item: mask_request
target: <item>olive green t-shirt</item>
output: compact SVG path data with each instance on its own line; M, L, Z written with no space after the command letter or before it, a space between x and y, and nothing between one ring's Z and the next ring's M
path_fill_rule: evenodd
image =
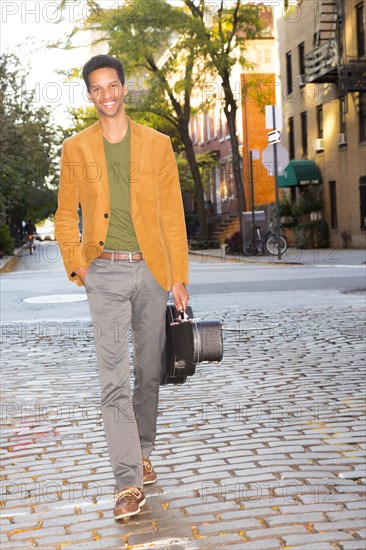
M111 210L110 219L104 248L119 251L138 251L139 247L132 220L130 210L130 145L131 141L130 134L130 125L126 134L122 141L115 143L110 143L103 137L104 148L108 172L110 199Z

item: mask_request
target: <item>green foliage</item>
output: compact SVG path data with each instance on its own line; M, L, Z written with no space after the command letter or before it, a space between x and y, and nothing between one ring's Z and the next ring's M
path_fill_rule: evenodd
M253 3L245 4L238 0L234 2L215 1L215 12L212 14L212 5L207 6L203 0L197 4L192 0L183 0L193 16L191 28L199 43L201 52L209 64L221 73L225 71L230 72L232 67L239 61L244 67L249 65L244 56L247 41L256 37L266 24L259 16L263 6L257 6Z
M176 154L176 158L181 188L183 194L194 194L194 183L191 172L190 172L187 160L183 152Z
M97 112L94 105L84 108L82 107L69 109L69 113L71 114L72 118L72 123L71 127L67 130L67 134L71 135L75 133L79 132L89 127L98 121L98 117ZM67 135L64 136L67 137Z
M220 249L221 245L220 241L216 240L213 240L206 239L202 240L190 241L190 248L193 250L199 250L216 249Z
M12 237L10 233L9 228L7 225L0 225L0 258L4 255L9 255L13 253L15 242L14 238Z
M178 153L183 149L178 129L170 121L156 113L153 113L147 110L140 110L127 102L126 109L127 114L135 121L141 124L151 127L158 131L167 135L171 138L174 151Z
M276 102L275 93L275 88L271 78L258 74L253 73L249 75L245 75L245 82L242 91L242 104L246 101L249 103L255 103L261 113L265 113L265 106L277 103Z
M37 105L33 93L26 88L26 75L17 57L12 54L4 54L0 60L0 125L2 132L0 144L1 181L0 194L0 205L13 234L19 231L21 221L30 218L35 222L53 212L56 206L56 177L58 168L56 164L58 151L60 144L58 130L51 121L49 109Z
M290 201L287 195L286 195L282 197L282 198L279 202L279 213L280 217L288 216L292 216L293 214L293 205Z
M298 224L295 230L295 246L299 248L327 248L329 245L329 230L327 222L323 218L322 220L302 222Z
M323 202L321 198L317 196L317 194L313 188L309 188L302 190L300 199L297 203L293 205L292 210L292 216L297 217L309 214L313 212L323 211Z

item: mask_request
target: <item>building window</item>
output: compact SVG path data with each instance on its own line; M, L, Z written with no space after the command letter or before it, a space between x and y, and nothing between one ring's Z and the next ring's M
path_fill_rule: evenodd
M292 91L293 91L292 80L292 57L291 52L287 52L286 55L286 67L287 87L287 95L291 95Z
M220 174L221 188L223 191L223 197L224 201L227 201L228 195L227 183L226 178L226 169L225 164L222 164L220 167Z
M303 157L307 157L308 153L308 143L307 122L307 114L308 113L304 112L300 114L301 120L301 135L302 155Z
M233 162L231 159L229 162L229 174L230 188L230 192L232 200L234 199L235 193L234 170L233 172Z
M211 139L211 118L209 114L210 113L206 113L206 133L207 141L209 142Z
M344 35L343 18L340 14L337 19L337 23L336 25L338 40L338 46L339 50L338 52L340 58L343 54L344 46Z
M345 97L341 97L339 101L339 123L340 121L339 127L340 133L346 133L346 114L347 110L346 99Z
M194 146L197 142L197 116L194 116L193 118L193 122L192 124L193 128L192 135L192 139Z
M359 95L359 136L360 142L366 141L366 92L361 92Z
M359 185L360 193L360 210L361 220L360 226L362 230L366 230L366 176L362 176L361 178L360 176L360 187Z
M329 184L330 199L331 219L330 218L331 225L331 229L337 229L337 210L336 189L336 182L334 181L330 181Z
M356 6L356 17L357 39L357 53L359 57L365 56L365 28L364 9L364 5L365 4L361 3Z
M323 106L321 105L322 106L318 106L316 111L317 119L317 137L319 138L323 138Z
M305 45L303 41L302 43L298 45L298 49L299 69L299 73L300 75L304 75L305 73Z
M294 123L294 119L295 118L291 117L288 120L288 126L289 146L289 156L290 160L295 158L295 142Z
M212 112L212 128L213 136L212 138L213 140L217 139L217 112L215 108Z
M200 118L200 145L202 145L204 143L205 139L205 113L201 113Z
M224 140L224 123L225 125L224 118L224 114L223 109L220 109L220 127L219 132L220 142Z

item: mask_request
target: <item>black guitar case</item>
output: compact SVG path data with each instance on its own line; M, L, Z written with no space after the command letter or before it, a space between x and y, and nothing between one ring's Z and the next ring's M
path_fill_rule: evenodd
M193 312L191 306L187 306L186 311L184 315L177 311L173 302L167 303L166 318L166 346L160 385L173 384L183 384L186 380L188 376L194 376L196 365L202 363L216 363L222 360L223 352L222 325L220 321L202 321L193 319Z

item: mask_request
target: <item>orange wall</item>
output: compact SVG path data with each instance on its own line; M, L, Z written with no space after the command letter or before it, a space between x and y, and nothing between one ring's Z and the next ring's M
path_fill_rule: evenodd
M265 128L265 120L264 105L275 104L275 74L251 74L241 74L242 103L243 123L243 156L244 188L247 210L251 210L251 201L249 177L249 149L258 149L261 157L263 150L268 146L268 134L269 130ZM275 202L275 184L273 176L269 176L267 171L262 164L260 160L253 160L254 206ZM246 92L245 84L247 84L247 94ZM258 98L261 104L258 104Z

